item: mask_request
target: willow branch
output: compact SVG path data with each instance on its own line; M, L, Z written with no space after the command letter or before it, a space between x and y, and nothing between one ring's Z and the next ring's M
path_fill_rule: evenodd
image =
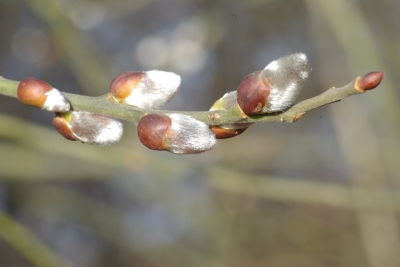
M170 111L166 110L143 109L116 102L106 94L98 97L92 97L62 92L69 100L73 109L77 111L86 111L124 120L137 124L142 116L146 114L167 114L176 113L185 114L205 123L210 126L216 126L240 123L267 122L295 122L307 112L316 108L339 101L349 96L357 94L361 94L368 90L375 88L380 82L383 76L383 72L371 72L362 77L358 77L348 84L342 87L338 88L333 87L321 94L312 98L300 102L292 106L284 112L273 114L267 114L252 116L245 116L237 106L227 110L221 110L198 112ZM0 80L0 94L12 97L17 98L17 89L19 82L2 78Z

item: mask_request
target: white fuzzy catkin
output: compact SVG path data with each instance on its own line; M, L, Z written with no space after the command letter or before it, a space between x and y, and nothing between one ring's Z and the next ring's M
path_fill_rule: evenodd
M79 140L84 143L92 145L99 145L104 146L113 144L117 142L121 139L123 132L123 124L119 121L115 119L92 113L79 111L73 111L72 114L72 118L68 124L74 136Z
M179 88L181 81L180 76L174 73L156 70L148 71L146 73L136 88L133 89L130 95L123 100L124 103L142 108L158 108L166 104L175 94Z
M187 154L200 153L212 149L215 145L217 141L214 134L210 131L209 127L204 123L197 120L187 115L179 114L171 114L173 115L168 115L171 119L172 123L171 128L171 137L166 140L167 145L168 143L168 150L173 153L178 154Z
M238 104L237 99L237 91L232 91L224 94L222 98L218 99L210 109L210 111L219 110L227 110Z
M53 88L53 89L45 93L46 97L46 98L45 102L41 108L52 112L66 112L70 110L70 103L68 99L57 89Z
M266 77L271 85L268 101L262 111L264 113L276 112L284 110L291 106L302 87L311 70L310 64L305 53L297 53L282 57L268 64L260 75L262 77Z

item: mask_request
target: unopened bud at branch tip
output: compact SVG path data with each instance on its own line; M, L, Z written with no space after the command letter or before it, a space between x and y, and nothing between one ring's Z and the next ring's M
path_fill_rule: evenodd
M377 87L381 82L384 76L384 72L382 71L374 71L369 73L368 73L361 77L362 78L357 79L355 86L356 90L361 91L359 92L364 92L367 90L371 90Z

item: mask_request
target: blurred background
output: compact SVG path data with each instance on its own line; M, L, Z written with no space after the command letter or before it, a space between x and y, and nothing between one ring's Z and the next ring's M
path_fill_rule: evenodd
M96 96L107 93L111 79L123 71L159 69L176 72L182 76L182 85L178 95L164 108L172 110L206 110L227 91L232 91L247 74L264 68L270 61L295 52L305 52L314 68L298 101L319 94L333 86L339 87L370 71L383 70L386 77L377 89L312 111L294 124L273 123L255 124L239 137L219 141L215 149L199 155L181 156L148 150L138 142L135 125L126 122L123 140L112 147L95 147L65 140L53 130L51 122L54 114L20 104L16 99L0 96L0 266L77 266L88 267L121 266L160 267L174 266L211 267L235 266L382 267L400 266L400 116L399 93L395 85L400 83L400 1L348 0L250 0L246 1L200 0L187 1L177 0L0 0L0 75L16 81L31 76L44 80L62 91Z

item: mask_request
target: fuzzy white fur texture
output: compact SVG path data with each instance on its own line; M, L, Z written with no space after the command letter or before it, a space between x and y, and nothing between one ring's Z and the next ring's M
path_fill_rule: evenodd
M123 124L119 121L115 119L92 113L88 112L74 111L72 115L71 121L69 123L70 128L75 137L82 142L92 145L98 145L102 146L111 145L117 142L121 139L123 132Z
M131 94L123 100L124 103L142 108L158 108L165 105L176 93L181 83L181 77L175 73L156 70L147 71L145 75L136 88L132 90Z
M53 88L53 89L45 93L46 97L46 100L42 107L42 109L47 110L53 112L66 112L70 110L70 103L68 99L57 89Z
M274 61L267 65L261 74L261 77L267 78L271 86L270 92L268 98L267 105L262 109L263 113L279 112L288 108L293 104L296 97L303 87L305 81L309 75L311 68L307 56L303 53L297 53L282 57Z
M217 141L214 134L210 130L208 126L204 123L197 120L187 115L179 114L171 114L173 115L168 115L171 119L172 123L171 128L172 129L171 138L167 139L167 143L169 147L169 151L176 154L189 154L200 153L211 149L215 146Z

